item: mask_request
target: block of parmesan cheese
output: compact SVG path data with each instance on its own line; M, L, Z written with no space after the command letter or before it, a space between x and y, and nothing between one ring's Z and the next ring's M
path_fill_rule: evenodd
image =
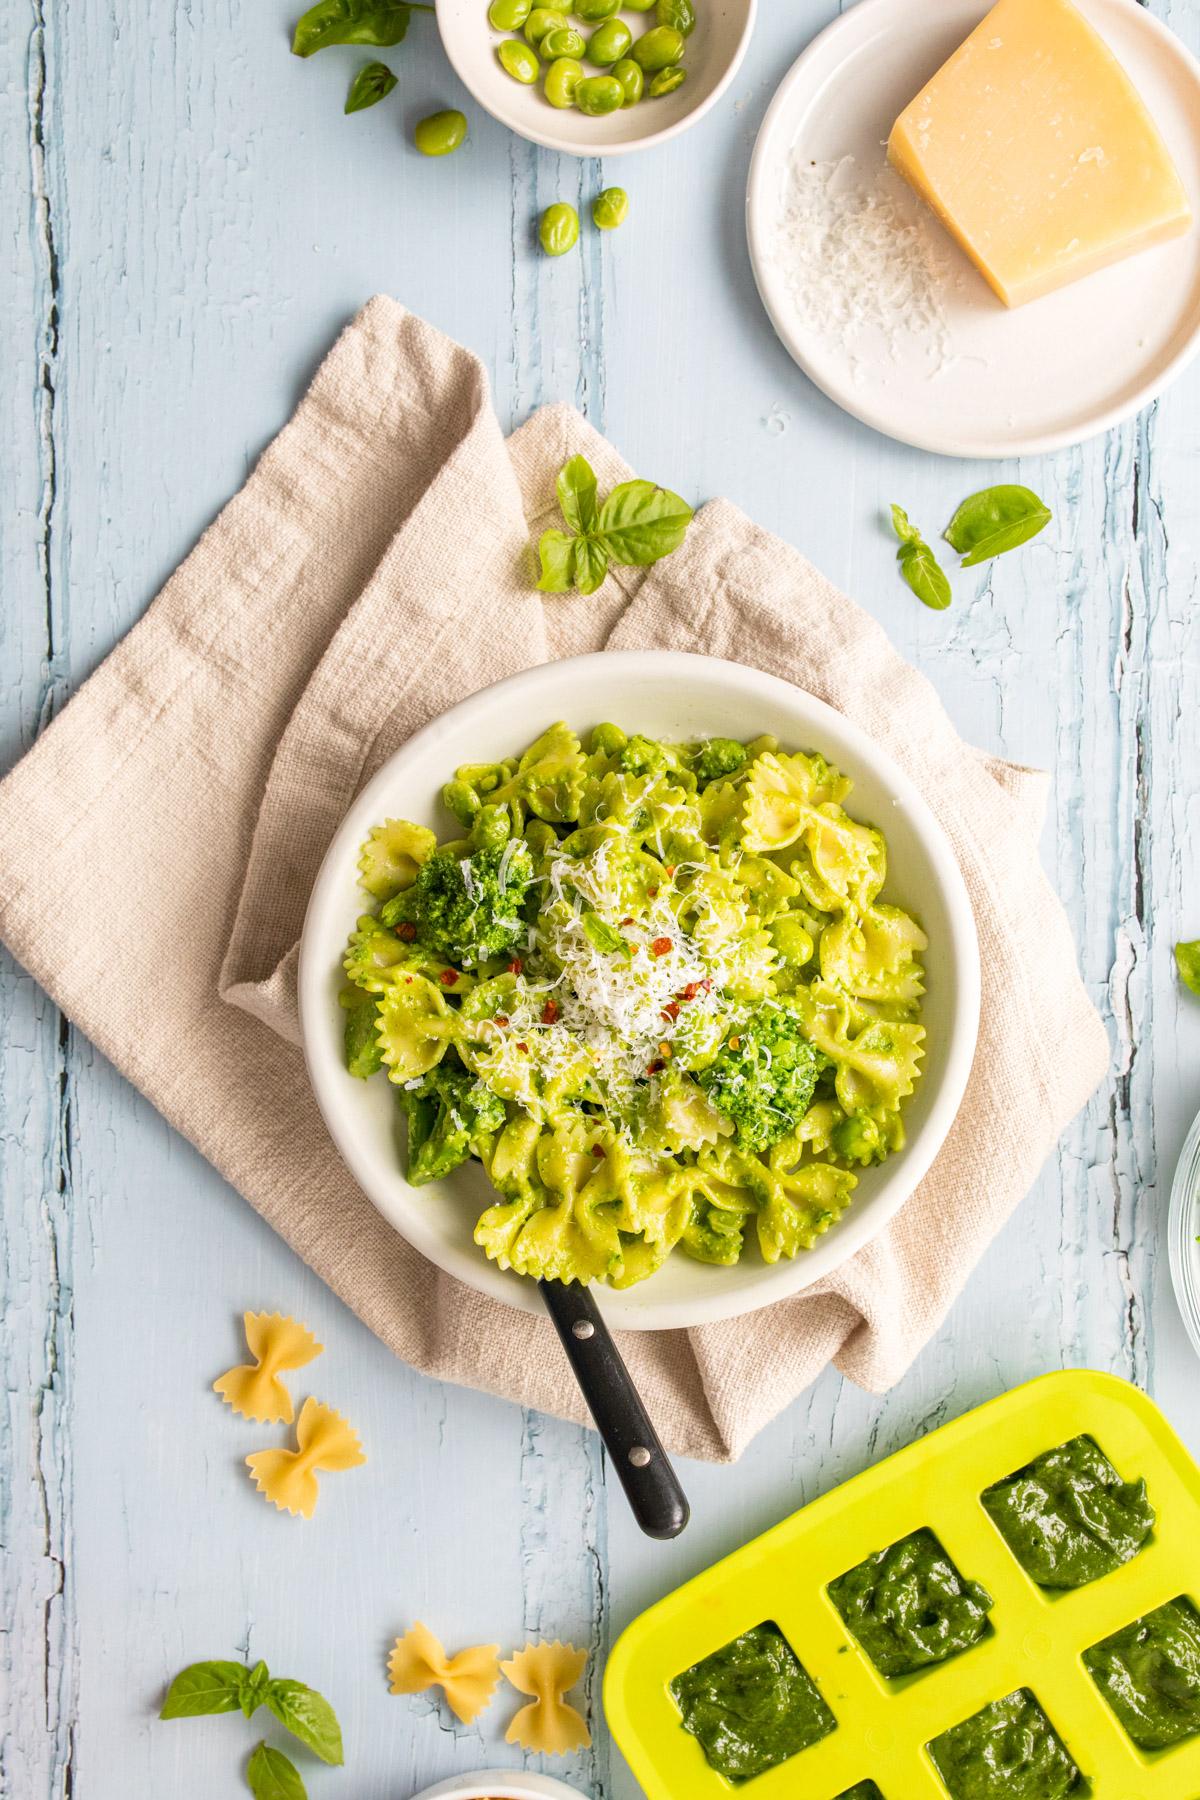
M891 162L935 212L1007 306L1017 306L1139 251L1185 232L1191 221L1188 197L1158 129L1129 78L1102 39L1070 0L1001 0L895 122L887 147Z

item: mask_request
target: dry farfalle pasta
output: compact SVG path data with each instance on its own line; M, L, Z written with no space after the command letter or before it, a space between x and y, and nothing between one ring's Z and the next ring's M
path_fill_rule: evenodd
M269 1450L250 1455L245 1460L260 1491L280 1510L311 1518L318 1497L317 1470L335 1471L348 1469L366 1462L358 1436L340 1414L311 1397L304 1402L297 1426L297 1451Z
M295 1415L291 1396L279 1377L282 1372L302 1368L324 1350L309 1330L294 1319L282 1315L246 1312L243 1316L247 1347L257 1362L232 1368L213 1382L213 1388L236 1414L260 1423L291 1422Z
M501 1666L505 1675L519 1691L535 1696L532 1703L518 1710L506 1734L506 1741L533 1753L561 1754L590 1745L590 1735L584 1717L562 1697L580 1680L587 1662L587 1652L557 1641L529 1644Z
M397 1638L389 1659L390 1691L396 1694L412 1694L436 1685L441 1688L452 1711L463 1724L470 1723L489 1702L499 1681L499 1647L495 1645L468 1647L450 1659L440 1642L422 1623L416 1622L403 1637Z

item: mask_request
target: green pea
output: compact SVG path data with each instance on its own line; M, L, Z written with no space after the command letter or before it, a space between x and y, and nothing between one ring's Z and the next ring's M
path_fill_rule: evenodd
M692 0L656 0L656 17L659 26L675 29L685 38L692 34L696 23L696 15Z
M544 58L550 60L565 58L577 59L583 56L587 46L582 34L570 26L555 28L544 35L539 45L539 54Z
M536 7L529 12L524 25L524 34L528 43L535 48L539 46L543 37L551 30L569 27L569 19L565 12L554 8Z
M497 48L497 57L505 71L515 80L526 85L536 83L540 70L538 54L520 39L512 38L504 41Z
M578 83L575 92L575 103L579 110L588 116L601 116L620 109L624 103L624 90L620 82L610 75L601 75L587 78Z
M575 208L565 203L554 203L543 212L539 227L539 239L542 249L548 256L557 257L564 255L577 244L579 236L579 219Z
M532 4L532 0L493 0L488 10L488 18L493 28L499 31L516 31L520 29L528 17Z
M628 108L641 100L644 89L644 73L637 63L627 56L618 61L612 68L611 73L621 83L624 93L623 105Z
M588 59L597 66L607 67L626 57L632 42L632 33L622 20L614 18L598 26L591 36L587 51Z
M678 65L658 71L651 79L648 91L651 98L663 97L676 91L686 80L686 70Z
M620 0L574 0L572 9L578 17L586 22L594 23L611 17L619 11Z
M600 230L612 230L618 228L624 221L629 211L629 199L625 190L616 186L604 189L593 202L592 209L593 222Z
M417 149L424 155L432 157L447 155L458 149L467 137L467 119L460 110L448 109L434 114L420 121L415 128L414 141Z
M631 54L645 73L652 74L680 62L685 51L685 40L679 31L670 27L657 26L648 31L635 42Z
M543 87L545 97L550 104L561 110L574 107L576 90L584 75L583 65L577 59L561 58L552 63L546 72Z

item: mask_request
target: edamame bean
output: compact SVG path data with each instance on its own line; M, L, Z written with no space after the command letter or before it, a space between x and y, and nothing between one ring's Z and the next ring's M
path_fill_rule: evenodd
M656 16L658 25L676 30L685 38L691 35L696 25L696 15L692 0L656 0Z
M642 97L644 89L644 73L637 63L627 56L618 61L611 70L612 75L621 82L624 93L623 105L627 107L635 105Z
M528 17L532 4L532 0L493 0L488 10L489 21L494 29L501 31L517 31L522 27Z
M528 43L536 49L543 38L550 30L569 27L569 19L565 12L555 8L535 7L529 12L524 25L524 35Z
M646 13L654 10L656 0L625 0L624 10L640 13Z
M618 228L625 220L629 207L629 199L626 190L616 186L604 189L593 202L592 209L593 223L601 230L612 230Z
M576 90L584 77L584 68L577 59L561 58L552 63L546 72L543 85L544 94L549 103L559 109L567 109L574 106Z
M470 826L481 809L481 802L475 790L465 782L456 779L446 784L442 790L443 804L456 820L464 826Z
M585 78L575 88L575 104L580 111L590 116L601 116L620 109L624 103L624 90L621 83L610 74Z
M504 40L497 48L497 57L505 71L515 80L527 86L537 81L540 70L539 58L534 49L518 38Z
M632 34L627 25L617 17L600 25L592 34L587 49L588 60L600 67L609 67L626 56L632 43Z
M550 60L565 58L577 59L583 56L587 47L583 35L570 26L554 28L544 35L539 45L539 54L544 58Z
M619 11L620 0L573 0L572 9L578 17L586 22L594 23L611 17Z
M448 109L429 116L418 123L414 131L414 144L423 155L434 157L447 155L458 149L467 137L467 119L460 110Z
M542 215L539 227L539 239L542 249L548 256L557 257L564 255L577 243L579 236L579 220L576 210L567 203L555 203L548 207Z
M679 62L684 54L685 41L681 33L673 27L656 26L637 39L632 48L633 57L646 74L653 74Z
M677 65L658 71L650 81L648 92L651 98L663 97L677 90L686 80L686 69Z

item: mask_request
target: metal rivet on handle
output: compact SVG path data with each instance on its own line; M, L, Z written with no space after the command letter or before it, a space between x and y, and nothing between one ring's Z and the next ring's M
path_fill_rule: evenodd
M629 1450L628 1459L631 1465L637 1468L644 1468L652 1461L652 1452L644 1446L636 1445Z
M587 1340L594 1336L595 1328L591 1322L586 1320L577 1320L572 1327L572 1333L576 1339Z

